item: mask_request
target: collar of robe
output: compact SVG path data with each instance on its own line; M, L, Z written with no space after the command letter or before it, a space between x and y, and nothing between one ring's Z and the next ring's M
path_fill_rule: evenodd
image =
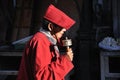
M59 53L59 50L56 44L57 42L57 40L51 35L49 31L47 31L42 28L41 27L40 32L41 32L46 35L46 36L51 43L52 44L54 45L55 51L56 49Z

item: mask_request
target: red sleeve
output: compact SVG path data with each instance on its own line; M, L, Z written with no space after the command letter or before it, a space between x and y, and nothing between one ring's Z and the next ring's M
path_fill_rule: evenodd
M64 79L64 78L69 71L73 68L73 65L71 61L69 60L64 56L59 56L56 61L52 62L51 61L52 56L50 50L48 42L42 41L44 39L39 40L38 42L38 40L34 40L34 44L33 49L35 49L35 61L33 69L34 67L34 74L35 80L53 80L54 77L54 80L60 80Z

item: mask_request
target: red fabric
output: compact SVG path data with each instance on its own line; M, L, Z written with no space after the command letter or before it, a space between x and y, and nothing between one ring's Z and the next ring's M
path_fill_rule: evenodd
M57 54L57 60L55 61L51 61L51 59L55 56L53 52L54 51L50 52L50 45L51 45L49 41L46 36L42 33L38 32L39 33L36 33L27 45L24 53L22 57L21 64L20 66L18 75L17 80L64 80L64 78L69 71L73 68L73 66L72 62L68 60L65 56L60 56L57 52L56 56Z
M75 21L65 14L65 13L58 9L54 6L51 4L48 8L44 16L44 18L56 24L61 27L66 28L64 29L69 29L75 22Z

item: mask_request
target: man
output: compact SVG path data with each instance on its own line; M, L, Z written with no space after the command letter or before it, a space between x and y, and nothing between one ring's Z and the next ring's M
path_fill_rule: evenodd
M64 80L64 78L68 73L74 67L72 63L73 57L72 49L68 49L66 53L63 55L61 55L58 48L56 44L57 44L62 36L63 36L64 32L70 28L75 22L74 20L73 20L60 10L51 4L48 8L44 16L43 25L39 32L38 32L34 35L33 36L27 44L23 55L22 58L18 75L17 80Z

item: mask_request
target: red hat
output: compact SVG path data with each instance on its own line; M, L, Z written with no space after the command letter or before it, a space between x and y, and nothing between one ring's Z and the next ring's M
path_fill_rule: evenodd
M76 22L68 16L63 12L51 4L48 8L44 16L44 18L50 21L55 24L57 24L57 25L66 29L68 29Z

